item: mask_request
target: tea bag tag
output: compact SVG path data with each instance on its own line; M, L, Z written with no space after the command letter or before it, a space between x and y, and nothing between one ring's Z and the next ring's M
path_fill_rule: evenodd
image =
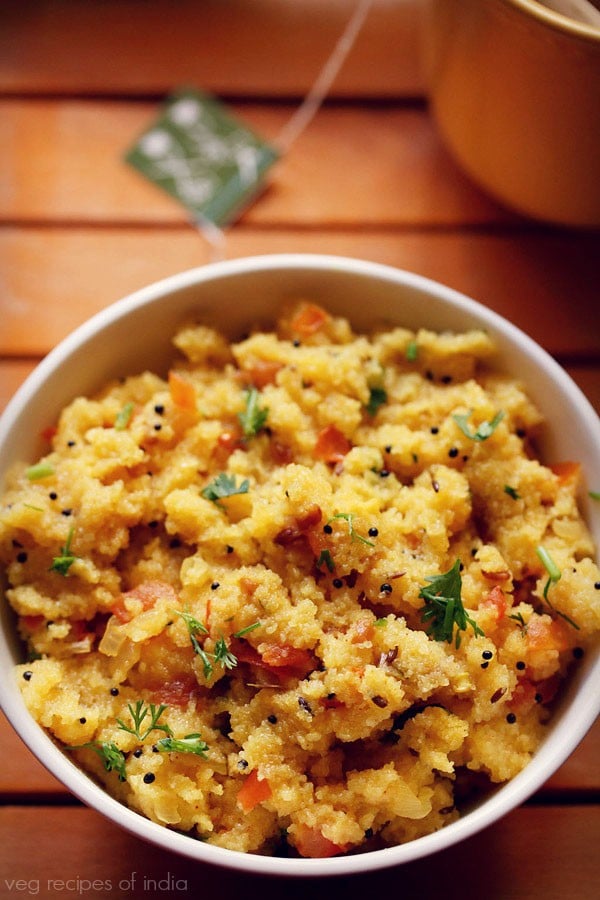
M125 156L126 161L151 181L182 204L200 226L210 231L212 225L217 230L233 221L261 190L267 172L279 156L278 151L265 142L253 131L234 117L225 106L209 94L190 89L184 89L176 92L167 99L158 117L143 133Z

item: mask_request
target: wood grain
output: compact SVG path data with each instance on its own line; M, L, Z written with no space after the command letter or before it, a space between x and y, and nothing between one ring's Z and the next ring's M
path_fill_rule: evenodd
M600 820L600 806L589 805L583 817L579 808L570 806L531 807L518 809L482 832L429 859L421 859L396 868L342 878L300 879L273 879L207 866L147 845L85 808L6 807L0 810L0 832L4 837L0 849L0 891L5 898L15 897L14 879L26 882L20 891L39 891L38 897L74 897L81 888L87 897L121 900L133 897L165 897L217 896L230 900L246 895L258 896L263 900L278 900L284 891L289 900L304 900L308 892L317 900L343 896L349 900L362 900L366 895L385 896L399 894L408 900L442 897L446 900L564 900L568 897L584 900L595 900L599 873L596 843Z
M266 191L244 214L245 225L321 226L370 227L374 225L435 225L496 223L516 220L473 185L451 160L423 106L405 106L395 102L384 107L362 105L326 106L272 171ZM188 220L183 208L124 162L123 155L157 116L159 103L78 100L0 99L0 169L13 175L0 181L0 218L9 222L140 223L182 223ZM239 103L230 107L239 118L269 141L274 141L296 107L286 105Z
M435 279L468 294L514 322L549 351L572 362L599 357L597 287L600 271L597 236L544 231L488 233L484 231L399 231L384 229L361 232L332 229L253 229L237 225L227 236L227 255L231 257L284 252L322 252L364 258L404 268ZM71 229L0 227L0 303L4 328L0 332L0 356L37 356L45 353L78 324L113 301L157 279L206 263L212 254L207 244L192 228L92 228L84 226Z
M190 84L215 92L237 95L303 96L333 49L356 3L345 0L307 0L288 2L276 0L178 0L176 5L168 0L109 0L100 4L91 0L22 0L0 4L0 92L70 93L161 94L178 84ZM363 29L332 90L338 96L413 96L423 92L423 77L419 56L419 0L375 0Z

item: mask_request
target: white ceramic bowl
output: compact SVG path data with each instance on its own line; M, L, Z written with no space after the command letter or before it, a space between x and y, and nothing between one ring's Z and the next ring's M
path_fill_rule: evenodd
M582 393L552 358L517 328L488 309L453 290L419 276L377 264L336 257L309 255L283 255L256 257L215 264L182 273L148 287L106 308L70 335L46 357L13 398L0 422L0 474L16 459L34 460L42 450L37 435L75 395L92 393L111 378L149 369L165 371L172 354L170 338L179 323L194 314L222 328L235 338L257 321L271 322L282 300L303 297L325 305L331 312L348 316L357 329L367 328L380 317L411 328L425 326L435 330L483 327L491 333L499 349L499 366L521 378L548 421L548 434L541 451L547 460L574 459L581 461L590 488L600 486L600 421ZM3 603L0 639L0 701L8 719L39 760L81 800L132 833L166 849L200 861L256 873L295 876L346 875L408 862L438 851L474 834L517 806L539 788L573 751L600 712L600 653L588 653L555 712L544 743L524 771L454 823L437 832L404 845L353 856L324 859L285 859L243 854L208 845L159 826L118 803L71 762L32 719L24 705L13 674L13 665L23 658L11 614ZM583 497L583 511L600 547L600 505Z

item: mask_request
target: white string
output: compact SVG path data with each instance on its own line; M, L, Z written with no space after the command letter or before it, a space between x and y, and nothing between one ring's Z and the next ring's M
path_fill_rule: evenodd
M358 0L355 8L333 50L304 99L272 143L284 155L307 127L315 116L326 98L334 81L342 67L358 36L374 0ZM225 257L226 231L205 217L201 217L195 222L196 226L211 247L211 262L222 261Z
M332 85L356 40L374 0L358 0L357 5L333 51L320 72L304 100L280 132L274 142L275 146L284 153L288 150L306 128L318 111L327 96Z

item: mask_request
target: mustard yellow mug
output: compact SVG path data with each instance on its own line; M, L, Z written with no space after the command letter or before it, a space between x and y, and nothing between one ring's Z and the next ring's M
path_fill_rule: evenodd
M535 0L427 0L424 18L424 57L431 110L446 144L464 170L484 189L517 212L548 222L572 226L600 227L600 27L568 17Z

